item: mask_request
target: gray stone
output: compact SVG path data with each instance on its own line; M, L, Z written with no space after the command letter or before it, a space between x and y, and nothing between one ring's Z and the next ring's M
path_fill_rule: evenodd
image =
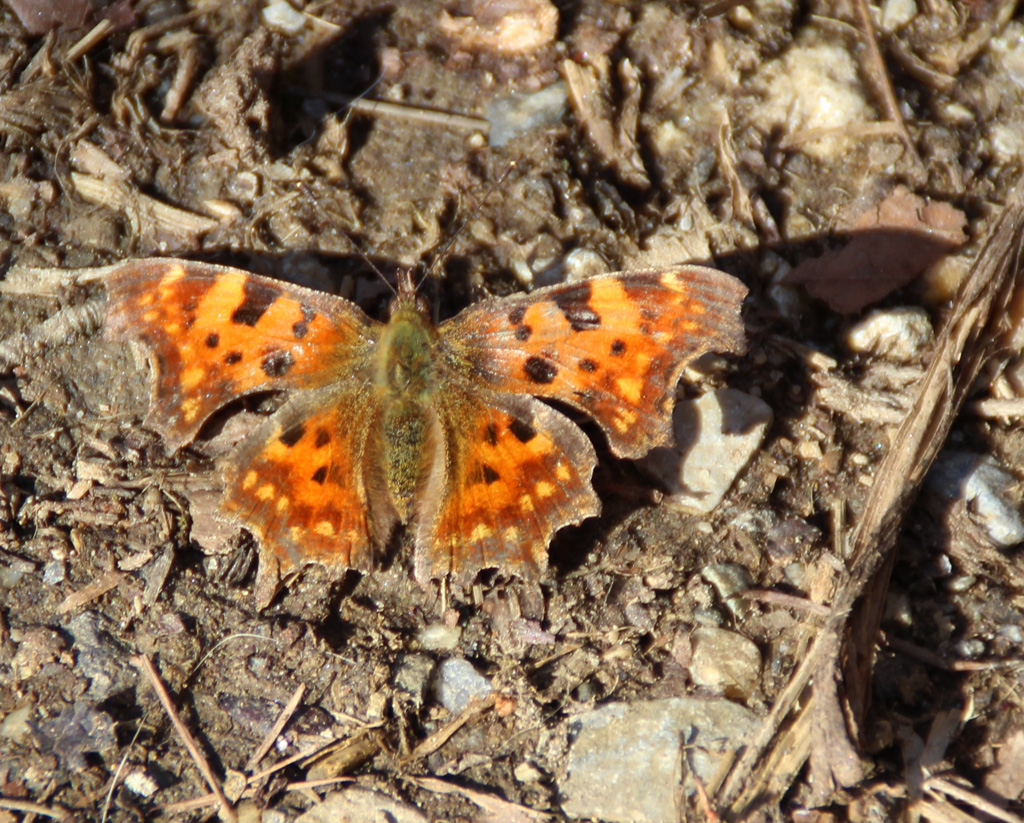
M951 502L962 500L968 505L972 518L980 525L994 545L1001 548L1007 548L1024 541L1024 516L1019 507L1016 478L1000 466L991 456L947 449L939 455L928 475L926 485L931 492Z
M427 823L427 818L415 808L383 794L361 786L353 786L339 791L329 793L319 805L315 806L297 818L295 823L367 823L371 821L390 821L390 823Z
M692 654L689 670L695 684L735 698L750 699L759 683L762 660L759 649L751 640L735 632L720 628L698 627L691 634Z
M485 699L493 690L491 681L477 672L469 662L461 658L451 658L442 662L437 670L434 681L434 692L439 702L451 713L458 714L470 705L472 701Z
M64 626L73 639L72 650L74 651L76 672L90 681L86 696L97 702L101 702L111 696L132 686L136 680L136 673L127 663L129 655L125 647L106 630L114 625L105 617L91 610L72 617Z
M665 502L694 513L707 514L717 507L737 476L760 447L772 419L772 410L764 401L734 389L721 389L704 394L695 400L678 403L674 414L675 447L655 449L639 463L662 482L668 492Z
M682 764L685 758L687 774L694 772L706 783L712 779L724 752L734 752L757 726L758 718L752 711L727 700L680 697L630 703L612 703L574 718L567 777L560 784L564 812L575 818L595 818L616 823L676 823L679 819L676 800L680 784L688 795L696 789L690 777L684 783Z

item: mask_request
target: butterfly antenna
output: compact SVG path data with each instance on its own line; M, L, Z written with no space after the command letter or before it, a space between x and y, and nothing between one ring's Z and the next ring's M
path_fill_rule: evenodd
M442 261L446 259L454 245L468 224L470 216L466 215L461 218L451 235L435 256L435 261ZM492 194L503 186L508 177L518 164L515 160L510 160L508 165L499 177L490 184L479 202L483 204L489 200ZM435 266L431 263L430 270L434 270Z

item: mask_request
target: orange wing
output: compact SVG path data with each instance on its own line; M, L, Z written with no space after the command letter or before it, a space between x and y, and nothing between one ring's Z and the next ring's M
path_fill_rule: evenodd
M125 263L104 278L108 294L106 330L109 339L139 339L149 348L153 374L153 390L146 425L161 433L173 450L193 439L207 418L226 403L256 391L315 387L329 382L368 354L381 326L347 300L226 267L172 259L149 259Z
M367 570L372 568L397 519L385 496L374 492L380 486L368 472L375 463L367 458L367 444L379 413L374 394L350 383L299 393L237 447L226 463L223 511L254 532L265 552L275 558L284 572L308 562Z
M436 406L440 434L435 463L425 486L421 508L417 515L415 577L422 582L451 573L467 584L480 569L497 567L526 577L537 577L547 566L547 547L555 530L598 514L601 505L589 482L597 460L593 446L579 428L560 413L534 398L481 394L476 386L462 386L457 379L438 387Z
M695 265L667 269L605 275L577 283L544 288L529 295L477 303L440 327L441 338L455 353L470 362L473 373L496 390L556 399L586 412L602 427L615 454L634 458L670 441L676 382L687 364L706 351L741 352L745 347L740 308L748 289L738 280L720 271Z

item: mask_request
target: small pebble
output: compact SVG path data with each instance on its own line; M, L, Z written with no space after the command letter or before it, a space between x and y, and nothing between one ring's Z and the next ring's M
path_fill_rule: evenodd
M692 632L691 639L693 648L690 674L697 685L716 690L735 697L750 698L759 683L762 660L760 652L755 644L747 638L735 632L720 628L700 627Z
M277 0L267 5L263 11L263 19L267 26L287 34L294 35L301 31L306 23L305 15L283 0Z
M457 626L448 626L436 623L423 627L416 636L422 649L429 651L451 651L458 646L463 630Z
M544 775L537 767L528 761L524 761L516 765L513 772L515 779L521 783L536 783L543 779Z
M854 353L872 354L900 363L906 363L920 357L933 338L933 330L930 318L924 309L917 307L901 307L871 312L847 331L846 345Z
M492 147L501 147L516 137L560 123L564 119L567 108L567 92L564 83L560 81L533 93L513 95L493 100L487 107L486 118L490 122L489 143Z
M440 704L453 714L458 714L468 707L474 700L482 700L491 694L493 688L490 680L477 672L469 662L462 658L451 658L444 661L438 666L434 679L434 693Z
M1024 518L1019 501L1016 478L1004 469L989 455L952 450L946 450L939 455L926 478L926 488L932 493L951 502L962 501L967 504L973 520L981 526L994 545L1000 548L1008 548L1024 541Z
M124 785L130 791L140 797L149 798L158 791L159 786L152 776L148 774L145 770L133 770L126 775L124 779Z

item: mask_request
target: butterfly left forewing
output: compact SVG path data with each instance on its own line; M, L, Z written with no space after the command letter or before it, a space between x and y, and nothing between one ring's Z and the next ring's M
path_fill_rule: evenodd
M192 440L209 415L231 401L252 392L322 385L367 354L380 327L347 300L231 268L175 259L149 259L124 263L103 278L108 295L105 329L108 339L141 341L151 354L153 388L147 425L163 434L172 450Z
M614 453L633 458L669 441L676 384L686 364L707 351L740 352L745 347L740 308L748 289L736 279L716 270L697 266L682 266L669 269L606 275L579 282L541 289L531 294L477 303L440 327L443 340L469 362L474 375L497 391L514 392L559 400L586 412L602 427Z

